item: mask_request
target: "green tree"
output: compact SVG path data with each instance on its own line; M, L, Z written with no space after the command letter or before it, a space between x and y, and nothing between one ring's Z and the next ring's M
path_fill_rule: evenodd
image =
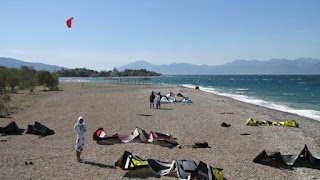
M123 70L125 71L119 72L120 77L121 76L159 76L162 75L155 72L145 70L147 69L134 70L128 69Z
M21 66L18 72L19 80L20 78L20 85L19 85L21 89L31 88L32 90L36 85L36 81L35 76L37 72L33 67L23 66Z
M7 79L9 70L7 68L0 66L0 117L7 117L5 116L9 115L9 103L11 100L10 94L7 94L5 93L6 89Z
M7 75L7 69L3 67L0 67L0 94L1 94L6 91Z
M47 71L41 70L43 71L38 71L36 75L37 82L39 85L43 85L45 87L43 88L48 88L50 90L58 90L59 79L57 74L52 74L48 71Z
M8 70L7 78L7 82L8 84L11 88L11 92L15 92L14 89L15 91L15 87L19 85L19 83L18 72L17 74L18 70L14 68Z
M11 100L10 94L1 94L0 97L0 115L1 119L3 117L5 117L10 114L9 109L10 111L9 103Z

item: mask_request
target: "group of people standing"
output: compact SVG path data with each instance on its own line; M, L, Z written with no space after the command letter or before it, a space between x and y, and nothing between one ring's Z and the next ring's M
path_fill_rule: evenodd
M161 95L159 91L156 95L154 92L155 91L152 91L150 97L150 109L151 107L154 108L154 101L156 98L156 109L160 109L161 108L160 101L162 96Z

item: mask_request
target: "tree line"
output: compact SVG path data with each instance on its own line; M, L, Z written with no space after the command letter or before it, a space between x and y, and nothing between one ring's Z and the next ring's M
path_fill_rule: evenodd
M112 71L97 71L84 68L76 68L74 69L63 69L59 70L56 72L59 77L106 77L110 76L110 75Z
M160 76L161 74L155 72L149 71L148 71L145 69L136 69L138 70L125 69L124 71L120 72L115 68L111 71L112 70L106 71L97 71L84 68L76 68L74 69L63 69L56 72L59 77L112 77L117 76L115 77L130 76Z
M5 117L10 114L10 108L9 103L11 99L10 93L15 93L17 89L28 89L31 93L36 86L42 86L46 89L53 90L58 90L59 79L57 73L51 73L48 71L43 70L39 71L36 70L32 67L25 66L21 66L19 69L15 68L8 68L0 66L0 117Z
M21 66L19 69L15 68L11 68L1 67L0 65L0 93L2 93L8 90L9 89L10 91L14 93L16 88L23 89L32 89L36 86L44 86L45 90L47 88L50 90L58 90L59 79L57 74L44 70L37 71L32 67L25 66Z

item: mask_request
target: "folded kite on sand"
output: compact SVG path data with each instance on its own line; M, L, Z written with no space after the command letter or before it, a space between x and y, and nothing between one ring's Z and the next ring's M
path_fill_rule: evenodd
M28 125L28 130L27 128L26 134L33 134L43 136L51 135L55 133L55 132L47 127L36 121L35 124L36 125ZM4 128L0 127L0 133L2 133L6 135L22 135L22 134L24 131L24 129L20 129L15 122L11 122L5 127Z
M273 122L269 121L258 121L254 120L251 118L249 118L246 122L247 125L254 126L277 126L294 127L299 127L299 124L294 120L277 121Z
M42 136L46 136L55 134L55 132L49 128L42 124L36 121L35 120L35 124L33 125L28 125L28 128L26 134L33 134Z
M150 143L168 147L171 148L176 146L179 145L172 136L168 134L164 134L156 132L151 131L149 134L147 132L140 128L136 127L136 129L130 134L109 134L102 128L100 128L94 132L93 137L93 139L97 141L98 144L105 145L109 145L121 143L135 142Z
M143 168L150 168L156 176L161 176L172 175L176 174L177 177L184 180L196 179L217 180L224 180L223 176L222 169L218 168L214 168L205 163L201 161L198 163L194 161L188 160L174 160L170 163L157 160L153 159L148 159L146 160L142 159L136 155L129 152L125 151L121 157L115 164L115 166L119 167L124 170L135 170Z
M300 153L301 154L291 155L283 155L279 152L268 151L264 150L252 161L256 163L266 164L263 162L275 160L285 164L289 166L293 166L299 164L304 163L304 166L306 166L306 163L309 163L309 166L316 169L320 169L320 159L316 157L313 156L307 147L307 145L305 145L303 149Z
M11 122L5 127L0 127L0 132L1 134L10 135L22 135L22 134L24 130L19 128L15 122L13 122L15 121Z

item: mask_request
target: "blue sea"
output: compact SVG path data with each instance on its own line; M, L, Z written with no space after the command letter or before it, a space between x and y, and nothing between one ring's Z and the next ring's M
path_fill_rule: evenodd
M150 77L150 81L146 81L145 83L152 84L170 84L183 86L189 88L194 88L199 85L200 90L215 94L229 97L241 101L278 110L295 114L320 121L320 75L164 75L157 77ZM68 78L60 78L60 82L89 82L112 83L112 80L108 80L104 78Z

